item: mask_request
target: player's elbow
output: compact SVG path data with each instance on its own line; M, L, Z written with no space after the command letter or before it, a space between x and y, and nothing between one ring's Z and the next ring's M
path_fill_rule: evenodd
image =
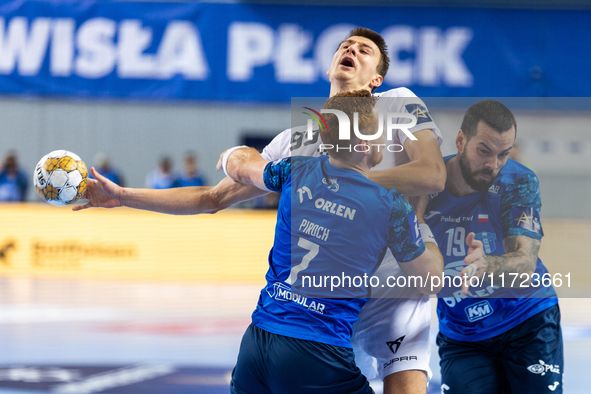
M213 188L205 193L205 199L206 201L204 213L214 214L229 207L230 205L225 197L223 193L219 193L215 188Z
M437 160L437 162L429 163L428 165L427 172L428 176L426 182L427 183L426 188L429 189L429 193L438 193L444 190L447 176L447 171L443 162L439 163Z
M531 282L532 277L535 272L537 263L537 256L535 259L531 258L528 256L524 256L524 260L527 262L524 266L522 270L522 272L520 276L528 278L527 279L527 284L528 286Z
M433 287L431 283L430 282L425 285L426 286L418 287L417 286L417 290L422 294L427 295L432 295L436 294L440 291L442 287L441 286L437 287Z

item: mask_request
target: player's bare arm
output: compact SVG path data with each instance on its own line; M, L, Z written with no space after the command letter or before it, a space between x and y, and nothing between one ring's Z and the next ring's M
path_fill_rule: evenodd
M228 176L240 184L257 186L256 187L267 192L268 190L265 185L263 176L265 168L269 161L263 159L257 150L253 148L240 147L230 149L222 153L216 166L218 171L223 169Z
M158 190L146 189L122 188L101 175L97 170L92 167L91 171L95 179L88 179L88 186L85 196L89 201L85 204L73 207L74 211L95 207L109 208L120 207L127 207L168 214L183 215L213 213L239 202L257 197L267 193L253 186L243 185L226 178L214 187L188 187Z
M441 276L444 269L444 262L443 257L432 235L429 236L423 233L426 230L430 231L424 220L424 213L428 200L427 196L410 198L410 202L414 209L421 230L426 249L424 253L416 259L406 263L401 263L400 266L406 275L422 276L424 287L416 287L422 294L435 294L439 292L442 287L438 287L434 288L430 287L429 276Z
M527 282L519 281L515 281L515 286L519 286L523 283L529 283L535 270L539 249L542 241L523 235L515 235L509 236L503 239L503 245L506 253L502 255L487 255L484 251L483 245L481 241L474 239L475 233L469 233L466 239L466 243L470 248L464 262L469 265L460 272L460 276L476 276L480 278L485 276L485 281L492 272L494 278L511 278L510 274L527 274ZM495 283L505 283L506 287L511 286L513 281L507 281L501 282L500 280ZM468 286L464 285L463 290L466 295Z
M428 201L428 197L424 195L409 198L409 203L413 206L421 231L423 240L427 249L417 260L424 258L422 261L410 262L414 265L405 266L409 263L399 265L407 275L420 275L424 280L425 285L429 276L439 276L443 273L444 265L444 261L437 244L433 236L424 219L424 214ZM424 294L434 294L440 291L442 287L433 288L426 286L418 291Z
M198 210L194 214L207 213L214 213L227 208L235 204L255 198L270 193L266 190L262 190L255 186L251 185L242 184L225 177L214 187L202 192L201 200L194 207ZM203 211L204 207L208 211Z
M421 283L417 283L417 288L421 293L428 295L438 293L442 287L431 287L431 282L429 278L432 276L442 276L444 267L443 258L436 244L429 242L425 242L426 250L418 258L406 263L400 263L401 268L407 276L420 276L422 280ZM424 286L418 286L422 283Z
M422 370L404 370L385 376L383 381L384 387L384 394L396 394L400 393L409 394L425 394L427 389L427 374Z
M442 191L445 185L447 173L437 138L430 129L425 129L412 134L418 139L415 141L409 138L405 141L404 146L405 151L412 162L389 169L370 172L370 179L388 189L394 188L401 193L407 196L425 195Z

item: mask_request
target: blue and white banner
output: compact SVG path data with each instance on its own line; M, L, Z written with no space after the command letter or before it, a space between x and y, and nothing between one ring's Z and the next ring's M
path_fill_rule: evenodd
M327 71L336 48L353 26L365 26L381 32L390 47L391 66L381 90L404 85L423 97L537 97L578 97L591 95L591 84L588 72L591 68L591 10L540 10L461 8L304 6L284 5L99 1L13 1L0 2L0 93L89 97L119 97L145 99L194 99L272 101L287 102L292 97L324 96L328 93Z

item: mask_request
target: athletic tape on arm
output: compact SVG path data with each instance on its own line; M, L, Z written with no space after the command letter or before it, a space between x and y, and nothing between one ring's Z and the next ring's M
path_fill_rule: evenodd
M227 162L229 157L235 150L244 148L248 148L247 146L243 145L242 146L238 146L228 149L224 154L222 160L222 165L225 175L233 181L237 181L234 179L228 174L227 169Z
M433 234L429 227L426 223L420 223L419 226L423 242L427 243L428 242L435 243L437 246L437 243Z

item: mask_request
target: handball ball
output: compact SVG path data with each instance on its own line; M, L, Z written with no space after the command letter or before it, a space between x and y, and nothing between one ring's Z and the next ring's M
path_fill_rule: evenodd
M35 168L34 175L34 184L36 189L44 200L53 205L62 206L73 203L81 197L86 192L88 171L85 164L80 157L73 153L65 150L56 150L42 157Z

